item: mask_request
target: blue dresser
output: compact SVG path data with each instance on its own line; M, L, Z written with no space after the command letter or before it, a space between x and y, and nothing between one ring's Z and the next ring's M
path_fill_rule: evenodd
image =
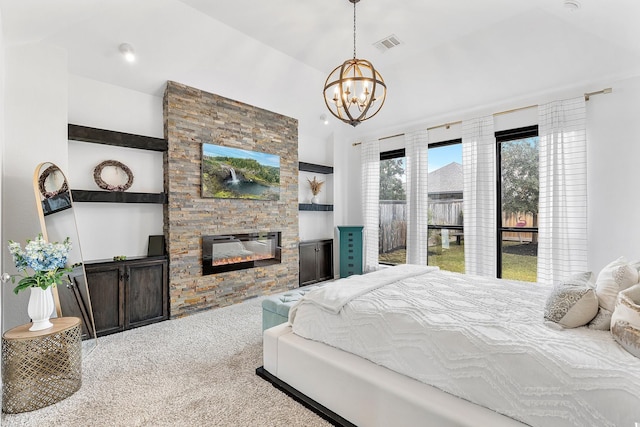
M363 273L363 258L362 254L363 248L363 226L338 226L339 234L339 243L340 277L343 278L351 275Z

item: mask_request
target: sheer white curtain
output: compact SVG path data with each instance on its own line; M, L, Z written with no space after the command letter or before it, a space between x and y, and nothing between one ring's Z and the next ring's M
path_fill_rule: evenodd
M463 208L465 269L465 273L492 277L496 277L497 269L496 253L497 249L496 196L495 168L496 154L496 144L493 126L493 116L487 116L462 122L463 178L464 182L463 189L464 204Z
M587 267L587 186L586 131L585 127L586 111L584 97L574 99L552 102L538 107L539 123L540 184L539 201L539 233L537 278L540 283L551 284L574 273L586 271Z
M407 228L407 243L406 262L409 264L426 265L427 261L428 217L428 190L427 186L428 168L428 130L422 130L405 134L406 178Z
M379 142L378 139L362 142L361 159L362 183L363 223L364 227L363 234L363 262L364 272L374 271L378 269L379 221L379 202L380 180L380 155Z

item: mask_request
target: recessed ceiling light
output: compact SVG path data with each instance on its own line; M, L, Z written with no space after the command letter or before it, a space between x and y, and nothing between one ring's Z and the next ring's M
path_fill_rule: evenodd
M135 60L135 52L133 46L127 43L123 43L119 45L119 50L127 62L134 62Z
M329 122L326 114L322 114L320 117L320 120L326 125L328 125Z
M567 8L571 11L575 11L579 9L580 7L580 2L577 0L564 0L564 6Z

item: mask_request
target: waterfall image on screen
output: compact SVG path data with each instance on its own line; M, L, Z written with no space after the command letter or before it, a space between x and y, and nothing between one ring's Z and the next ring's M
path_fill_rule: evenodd
M244 199L263 200L279 200L280 188L280 157L276 155L204 143L202 147L202 198L211 198Z

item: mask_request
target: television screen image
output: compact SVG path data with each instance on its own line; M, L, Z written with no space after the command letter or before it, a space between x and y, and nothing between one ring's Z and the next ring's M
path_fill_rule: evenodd
M279 200L280 190L280 157L276 155L211 144L202 143L202 169L201 182L203 198L249 199L256 200Z

